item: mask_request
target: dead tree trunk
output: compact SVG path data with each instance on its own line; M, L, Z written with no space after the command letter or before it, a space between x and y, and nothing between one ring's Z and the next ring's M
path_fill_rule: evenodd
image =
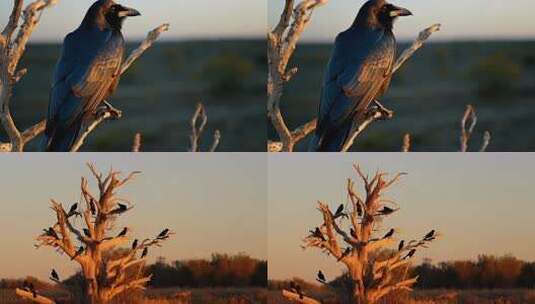
M105 176L98 172L92 165L88 165L96 181L99 190L96 196L90 190L86 179L82 177L81 186L82 202L73 204L67 212L59 202L52 200L52 208L56 217L56 223L41 234L37 239L38 243L36 247L51 247L79 264L86 285L87 295L85 299L85 303L98 304L107 303L117 295L129 290L145 289L146 284L151 280L151 275L146 275L141 271L132 271L143 267L150 247L160 247L173 233L167 228L154 237L145 239L139 242L135 240L126 252L116 257L105 258L105 254L117 248L129 243L131 230L125 226L118 235L112 232L114 225L119 217L124 215L133 209L133 205L128 201L117 196L116 192L134 177L139 172L133 172L125 178L121 178L119 173L113 171ZM17 294L23 298L37 302L32 290L18 289ZM74 224L77 217L83 219L83 223L80 228ZM43 296L38 297L43 302Z
M399 174L388 180L386 173L378 173L371 179L363 174L359 167L355 165L355 170L363 182L364 197L358 193L352 181L348 180L347 189L349 201L346 205L340 205L334 214L326 203L318 202L318 209L323 217L323 223L312 231L304 240L304 248L317 248L345 265L351 285L349 289L338 288L335 290L342 303L372 304L377 302L382 298L393 291L404 290L410 291L412 286L416 283L417 277L407 277L407 272L411 262L418 249L424 248L438 236L437 232L431 231L420 239L408 241L400 241L396 249L389 252L384 256L379 255L387 248L395 243L396 233L395 229L391 229L383 236L376 236L374 232L378 229L383 219L399 210L394 202L385 198L383 194L388 189L404 174ZM284 290L283 295L294 302L299 303L320 303L318 301L299 294L294 290ZM327 280L318 275L318 281L330 288ZM344 227L345 221L349 223Z

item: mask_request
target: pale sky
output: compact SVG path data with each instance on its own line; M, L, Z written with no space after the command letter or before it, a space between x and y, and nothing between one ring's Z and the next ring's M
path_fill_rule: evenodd
M216 39L221 38L264 37L266 22L266 2L262 0L247 1L239 0L149 0L119 0L118 3L138 9L143 16L127 19L123 31L127 39L138 39L145 36L148 31L161 24L167 22L171 24L171 30L162 36L162 39L192 39L205 38ZM78 27L86 12L95 0L60 0L58 5L48 10L43 14L41 23L32 37L32 41L61 41L65 35ZM11 9L12 0L3 0L0 4L0 24L3 28L8 19L8 15Z
M512 254L519 258L531 261L535 260L535 246L533 234L533 217L535 213L535 189L533 185L533 173L535 169L535 154L420 154L402 154L360 153L356 154L292 155L272 155L268 162L268 208L269 217L268 250L270 279L288 279L297 276L313 282L319 268L331 279L341 274L343 268L332 259L315 249L302 250L300 246L309 229L321 225L321 215L316 209L318 200L330 203L333 209L346 200L345 186L348 177L355 177L352 166L357 161L365 171L372 174L378 169L389 172L406 172L410 175L405 177L387 193L388 197L397 201L402 209L384 221L384 230L377 232L382 235L390 228L400 229L399 235L405 239L420 238L433 228L444 235L427 249L418 252L416 262L421 262L423 258L431 258L433 262L438 262L459 259L475 259L478 254Z
M535 9L535 0L471 0L467 1L421 0L390 0L394 4L408 8L413 12L414 16L402 18L395 24L395 33L399 39L413 39L420 30L435 23L442 23L443 27L442 31L434 35L433 40L478 39L504 39L535 38L535 19L532 14ZM315 12L310 25L303 37L303 41L333 41L337 33L349 28L365 0L331 0L325 6L318 8ZM278 21L285 0L268 0L268 19L271 27Z
M80 197L80 176L90 177L85 163L89 161L104 171L112 167L126 173L137 169L144 172L125 187L120 196L130 199L136 207L124 216L118 226L118 231L126 224L133 229L133 235L140 239L156 235L166 226L177 233L161 248L152 249L149 261L153 262L158 256L164 256L169 261L194 258L210 258L212 253L225 253L234 254L244 252L256 258L266 259L267 255L266 164L266 158L260 154L202 154L196 155L176 153L172 154L110 154L45 154L3 155L0 159L0 183L1 187L0 238L1 249L0 278L21 277L32 275L46 280L52 267L65 277L73 273L79 267L49 247L38 249L33 248L34 240L43 229L56 223L48 199L53 198L63 203L67 208Z

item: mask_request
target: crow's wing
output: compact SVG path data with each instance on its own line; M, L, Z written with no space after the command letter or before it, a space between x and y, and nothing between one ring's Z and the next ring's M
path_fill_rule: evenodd
M357 37L350 33L343 33L337 38L332 56L328 66L322 90L322 97L319 114L319 129L330 128L342 125L357 112L367 108L370 103L384 88L390 78L395 56L395 40L391 37L384 35L369 34Z
M75 116L79 116L83 114L93 113L105 98L107 98L116 85L120 76L120 69L123 58L124 50L124 39L113 36L97 53L97 54L87 67L82 67L83 71L82 77L78 79L74 76L71 82L73 94L82 100L81 106ZM80 71L72 75L79 75Z

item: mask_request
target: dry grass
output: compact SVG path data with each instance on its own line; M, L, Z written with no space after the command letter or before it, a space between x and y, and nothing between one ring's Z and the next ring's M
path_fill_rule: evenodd
M518 290L513 289L509 290L466 290L462 291L444 290L414 291L410 297L402 295L394 297L390 297L379 302L379 304L535 304L535 290ZM290 303L281 296L279 291L270 291L268 304L288 304ZM326 293L324 293L316 298L322 298L324 304L338 304L340 303ZM317 296L316 291L314 296Z

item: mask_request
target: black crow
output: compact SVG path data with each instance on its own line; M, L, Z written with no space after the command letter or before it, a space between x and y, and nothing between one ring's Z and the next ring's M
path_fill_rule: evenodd
M50 227L47 229L42 230L44 231L46 235L53 237L58 240L59 240L59 237L56 232L52 227Z
M72 260L74 260L79 256L85 251L85 248L82 246L80 246L78 250L77 250L75 254L71 259Z
M157 237L157 239L161 239L159 240L167 238L167 234L169 233L169 229L164 229Z
M87 12L80 26L73 32L67 35L63 44L62 54L55 69L50 97L43 149L47 151L60 152L69 152L79 136L82 126L90 122L99 108L114 92L118 84L120 76L120 69L125 50L125 42L121 31L123 22L127 17L141 15L138 11L120 5L111 0L99 0L92 5Z
M353 238L358 239L358 235L357 235L355 230L352 228L350 228L350 233Z
M357 204L357 214L360 218L363 214L363 210L361 205L359 201Z
M351 130L357 122L362 120L366 115L371 103L385 93L389 86L395 61L396 49L396 40L392 31L394 21L397 17L411 15L410 11L390 4L383 0L370 0L364 4L350 28L337 36L332 54L326 70L323 82L318 117L317 129L310 145L310 151L327 152L340 152L351 136Z
M67 215L67 217L71 217L79 213L77 211L78 207L78 203L74 203L71 207Z
M352 249L351 247L347 247L338 260L339 261L340 261L346 257L351 253Z
M324 236L319 227L316 227L314 231L310 231L312 237L313 237L323 240L321 241L326 241L325 237Z
M317 274L317 278L320 282L325 283L326 283L326 279L324 275L320 269Z
M55 270L56 269L52 269L51 276L51 280L54 281L58 282L60 281L59 276Z
M301 286L292 281L290 283L290 287L291 291L298 294L300 299L303 299L304 297L304 295L302 291Z
M83 230L85 236L89 238L91 237L91 235L89 229L85 228Z
M92 198L89 202L90 210L91 214L94 215L96 214L96 207L94 202Z
M386 206L384 206L383 209L378 211L379 215L384 215L382 216L389 215L395 212L396 210L393 209Z
M394 229L390 229L384 236L383 239L386 239L392 237L395 231Z
M32 293L33 298L36 298L37 296L37 292L36 292L34 284L30 282L29 284L28 282L28 291Z
M428 234L425 235L424 240L433 240L435 236L435 230L430 231Z
M119 213L125 212L128 208L126 205L119 203L118 204L118 209L117 209Z
M398 246L398 251L401 251L404 247L404 240L401 240Z
M416 249L413 249L409 251L409 253L402 259L407 259L413 257L416 252Z
M135 239L132 245L132 249L136 249L138 245L138 239Z
M148 247L145 247L143 250L141 257L142 259L146 257L148 253Z
M340 205L336 211L334 215L335 219L336 217L341 215L344 209L344 205L342 204L340 204Z
M128 228L126 227L116 236L119 237L123 237L127 234L128 230Z

